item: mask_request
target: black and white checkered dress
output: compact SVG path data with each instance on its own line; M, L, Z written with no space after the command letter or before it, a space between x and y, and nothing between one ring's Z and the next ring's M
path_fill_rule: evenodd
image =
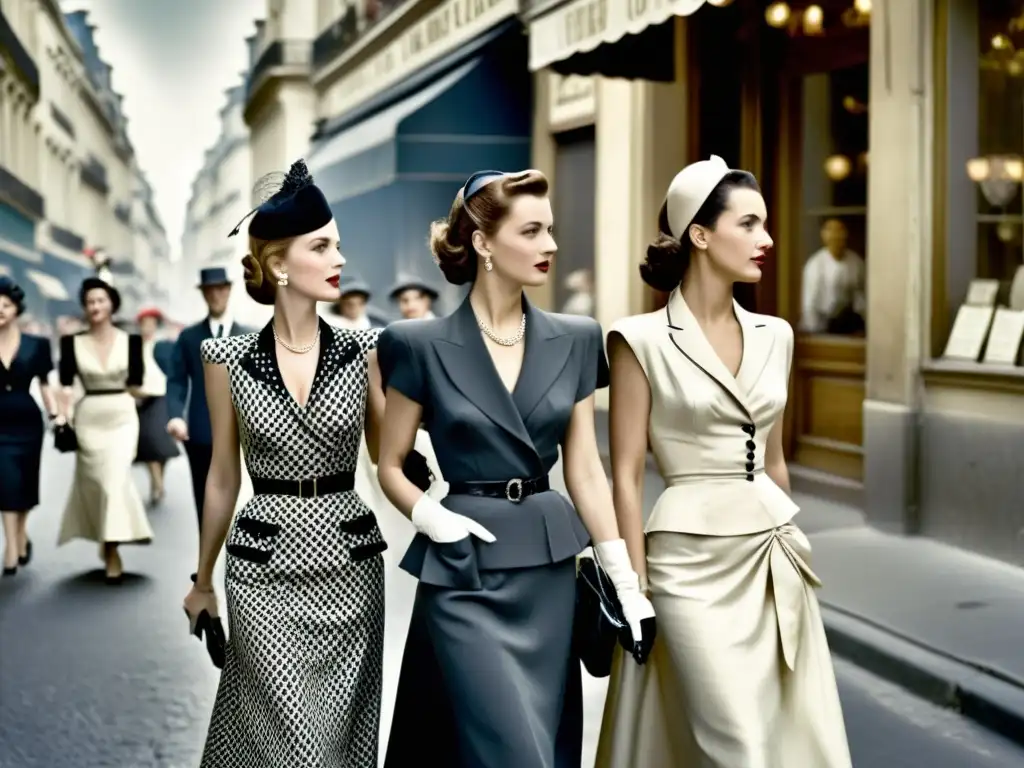
M227 538L226 590L230 640L200 768L371 768L377 765L384 623L384 543L373 513L353 491L314 498L255 496L238 514ZM308 405L300 407L285 388L277 363L271 325L260 333L203 341L203 361L227 366L241 444L250 476L289 480L307 479L355 471L363 427L368 379L366 353L376 346L379 330L335 330L321 320L321 354Z

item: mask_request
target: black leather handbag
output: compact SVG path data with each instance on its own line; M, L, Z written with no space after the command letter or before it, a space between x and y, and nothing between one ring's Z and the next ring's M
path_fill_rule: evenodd
M54 427L54 444L56 449L62 453L71 453L78 451L78 443L76 434L73 428L69 424L65 424Z
M600 679L610 675L613 654L616 643L620 643L624 649L631 650L632 638L612 582L594 557L584 556L577 560L576 599L573 633L573 640L575 651L589 674Z

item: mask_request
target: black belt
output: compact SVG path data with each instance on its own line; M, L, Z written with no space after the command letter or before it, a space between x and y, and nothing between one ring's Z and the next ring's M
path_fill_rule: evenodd
M85 396L95 396L110 395L123 394L128 391L125 389L98 389L94 390L85 390Z
M272 495L293 496L301 498L312 498L354 490L354 472L343 472L323 477L299 480L285 480L254 477L250 477L254 495Z
M548 475L539 478L527 479L515 478L508 481L454 482L449 484L449 495L468 495L481 497L500 498L516 503L520 502L529 496L551 490Z

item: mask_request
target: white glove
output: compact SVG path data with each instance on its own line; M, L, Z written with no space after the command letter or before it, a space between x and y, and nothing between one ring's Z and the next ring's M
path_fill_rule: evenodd
M641 622L655 616L653 605L640 590L639 576L633 570L624 539L621 538L595 544L594 548L599 563L613 584L622 609L623 615L630 629L634 642L639 643L643 641Z
M412 509L411 520L415 528L434 542L441 544L460 541L472 535L488 543L495 542L495 536L480 524L467 517L450 511L443 507L438 500L447 494L448 484L443 481L435 481L427 493L420 497Z

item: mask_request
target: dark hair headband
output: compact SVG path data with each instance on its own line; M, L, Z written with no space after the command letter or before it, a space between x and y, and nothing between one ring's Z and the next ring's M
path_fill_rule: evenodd
M463 200L467 201L475 195L482 189L493 181L506 175L505 173L499 171L489 170L479 171L470 176L462 188Z

